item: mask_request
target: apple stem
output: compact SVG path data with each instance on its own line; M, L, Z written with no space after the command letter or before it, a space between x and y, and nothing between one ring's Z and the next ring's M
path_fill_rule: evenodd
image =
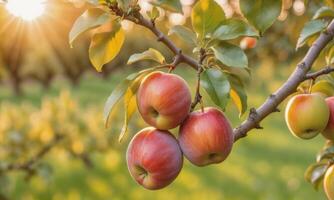
M199 59L197 73L197 81L196 92L194 100L191 106L191 111L193 111L197 104L200 103L201 109L203 113L204 111L204 107L202 99L202 95L200 93L200 89L201 73L203 72L203 68L202 65L207 55L205 49L203 48L200 49L200 54Z

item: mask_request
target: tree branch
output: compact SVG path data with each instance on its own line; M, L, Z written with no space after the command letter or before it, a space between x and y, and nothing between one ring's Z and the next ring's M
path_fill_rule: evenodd
M328 66L326 67L325 67L322 69L318 71L313 73L309 73L305 76L305 80L310 79L311 79L315 80L317 77L328 74L332 72L334 72L334 67Z
M333 19L327 28L312 45L305 56L302 60L297 66L295 70L284 84L262 104L258 109L254 110L253 117L246 120L238 127L234 129L235 141L246 136L249 131L257 127L263 119L277 109L277 106L291 94L295 91L299 84L305 80L310 74L307 74L311 68L314 62L326 45L333 39L334 35L334 21Z
M115 6L111 5L109 8L114 14L118 16L128 20L134 23L144 27L148 29L156 36L158 41L161 42L173 52L177 57L178 54L179 58L178 58L180 63L185 63L187 64L196 70L198 69L199 65L199 63L193 58L187 55L183 54L181 49L176 46L173 41L168 38L164 33L157 28L155 22L151 20L146 19L139 11L134 13L133 12L131 16L126 14L115 5Z
M36 155L35 155L24 163L14 163L10 164L4 168L0 169L0 173L2 172L20 170L27 171L31 171L33 165L43 158L49 151L61 141L64 137L63 135L56 135L53 140L52 140L47 144L40 149L40 151L38 151Z

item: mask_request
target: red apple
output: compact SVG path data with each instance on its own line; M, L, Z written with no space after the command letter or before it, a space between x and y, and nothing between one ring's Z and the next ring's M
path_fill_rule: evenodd
M185 121L181 125L179 135L179 140L180 146L185 156L189 161L195 165L199 166L203 166L208 165L214 163L219 163L225 160L230 153L234 142L234 137L232 128L230 123L223 113L217 109L209 107L204 109L204 112L198 111L191 113Z
M182 168L183 164L183 159L182 152L176 139L170 132L156 129L151 127L142 130L135 135L129 144L126 157L129 171L131 175L139 184L148 189L154 190L163 188L170 184L178 175Z
M322 133L323 136L329 140L330 140L334 141L334 97L328 97L330 98L326 98L326 102L329 108L330 113L329 118L329 120L327 126L323 132Z
M186 118L189 113L191 105L191 94L188 86L186 82L180 77L176 75L167 73L159 72L153 72L145 77L141 84L137 94L137 101L138 109L141 115L146 122L150 125L162 130L166 130L171 129L176 127Z
M246 50L244 49L248 49L255 48L255 47L257 43L257 39L252 37L244 37L240 42L240 48Z
M288 103L286 107L285 118L287 124L290 131L294 136L304 139L310 139L316 136L325 129L329 119L329 109L324 98L320 95L315 93L313 94L303 94L297 95L291 98Z

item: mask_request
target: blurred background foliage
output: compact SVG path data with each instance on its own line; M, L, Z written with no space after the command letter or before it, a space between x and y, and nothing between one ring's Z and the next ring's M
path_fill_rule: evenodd
M298 140L290 135L284 122L283 113L273 114L263 122L264 130L254 131L244 140L237 142L230 157L223 164L202 168L194 167L186 160L184 164L184 170L172 185L163 190L152 192L136 185L127 171L125 159L125 151L131 136L147 125L136 114L131 123L128 137L121 145L117 141L117 134L122 126L123 112L115 112L111 129L104 129L102 118L103 104L115 85L132 72L152 65L148 62L132 65L126 65L128 57L134 53L143 51L151 47L158 49L168 58L172 56L168 50L157 42L151 33L128 22L122 24L127 33L126 42L117 58L106 66L101 74L93 70L88 58L89 34L79 39L71 49L68 43L68 33L75 20L83 11L87 5L81 0L47 0L45 15L31 22L25 22L12 16L0 4L0 199L67 199L71 200L86 199L241 199L324 199L323 191L317 192L302 177L307 166L315 160L315 155L325 141L319 137L313 141ZM259 40L256 49L247 50L252 76L247 90L250 107L257 107L285 81L307 49L294 50L301 30L317 9L324 5L333 6L333 0L316 0L312 1L294 0L284 0L284 6L278 21ZM171 25L189 23L189 13L194 0L182 0L185 14L165 13L159 19L158 25L166 33ZM50 151L26 170L6 170L10 164L27 162L59 136L61 137ZM228 17L239 14L236 0L220 0L219 2ZM192 69L179 66L176 71L189 82L190 86L195 86L196 73ZM239 119L237 109L229 105L226 113L235 126L245 118ZM191 49L172 35L174 42L189 54ZM140 1L143 12L151 8L147 1ZM323 67L325 58L320 57L314 68ZM208 98L204 98L205 105L212 105Z

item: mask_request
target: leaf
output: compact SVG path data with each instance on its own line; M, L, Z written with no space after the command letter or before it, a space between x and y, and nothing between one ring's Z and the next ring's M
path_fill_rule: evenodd
M304 27L299 37L297 44L297 49L303 46L307 41L309 39L313 36L325 29L327 25L326 22L325 22L321 20L311 20L313 21L308 22Z
M89 56L92 63L98 72L101 72L103 65L109 62L115 58L119 52L123 44L125 37L124 31L122 29L120 24L115 22L112 28L113 30L109 32L96 33L92 38L89 50Z
M241 20L235 19L228 19L223 22L220 25L216 30L213 35L213 38L221 40L229 40L237 38L241 36L259 36L257 32L251 27L248 24Z
M155 6L154 5L151 11L147 11L147 15L148 15L150 19L154 20L160 16L160 13L157 7Z
M188 28L184 26L178 25L174 26L169 30L168 36L174 33L186 42L192 45L196 45L197 41L196 39L196 35L193 31Z
M248 61L247 57L241 48L237 46L233 45L229 43L223 42L221 42L216 45L212 47L212 49L214 52L216 58L221 62L227 66L232 67L246 68L248 65Z
M282 0L244 0L240 1L240 8L245 18L256 28L260 31L260 35L262 35L275 21L280 14L282 6Z
M124 105L125 113L124 122L119 138L119 142L121 142L125 134L127 133L128 129L128 125L130 120L132 116L136 110L137 106L136 101L136 94L139 87L143 78L147 75L147 72L143 73L141 73L130 85L125 94L124 99Z
M334 158L334 146L332 146L330 147L325 149L320 152L317 156L317 162L319 162L324 159L330 159Z
M69 42L71 46L76 38L83 33L106 23L112 19L110 15L103 10L98 8L91 8L87 10L75 21L75 22L69 34Z
M127 63L127 64L131 64L142 60L152 60L158 62L159 64L163 64L165 62L165 58L164 57L158 50L151 48L148 49L148 50L144 52L131 55Z
M247 96L245 91L244 86L240 79L237 76L230 74L228 77L231 87L230 95L232 100L236 106L239 111L239 117L240 117L246 112L247 108Z
M180 1L181 0L156 0L150 3L154 5L170 11L173 12L183 13L182 9L182 5Z
M326 7L322 7L319 9L317 11L313 17L313 19L331 18L334 18L334 9L324 6Z
M104 112L104 117L105 127L107 128L110 126L111 122L110 114L115 107L118 102L120 101L127 91L129 87L135 79L142 75L146 75L155 70L157 69L155 68L148 68L150 69L142 70L142 71L131 74L124 80L113 90L111 94L108 98L107 102L105 103Z
M318 189L322 180L323 180L325 174L328 168L328 164L325 162L320 162L322 163L317 163L310 166L309 166L304 175L305 179L309 182L312 183L315 189Z
M129 7L131 4L132 3L134 2L131 2L135 0L117 0L117 1L119 8L120 8L124 11L127 11Z
M206 91L210 97L213 102L222 109L225 110L225 108L227 104L229 99L230 85L228 80L226 76L221 70L212 68L205 70L202 74L201 85Z
M199 38L204 39L207 35L208 34L213 33L215 30L224 19L225 21L225 14L222 8L213 0L199 0L195 5L193 8L191 15L192 24L193 28L195 31L199 36Z
M331 65L334 64L334 48L334 44L332 44L333 46L331 46L326 49L326 53L325 57L326 63L327 65Z

